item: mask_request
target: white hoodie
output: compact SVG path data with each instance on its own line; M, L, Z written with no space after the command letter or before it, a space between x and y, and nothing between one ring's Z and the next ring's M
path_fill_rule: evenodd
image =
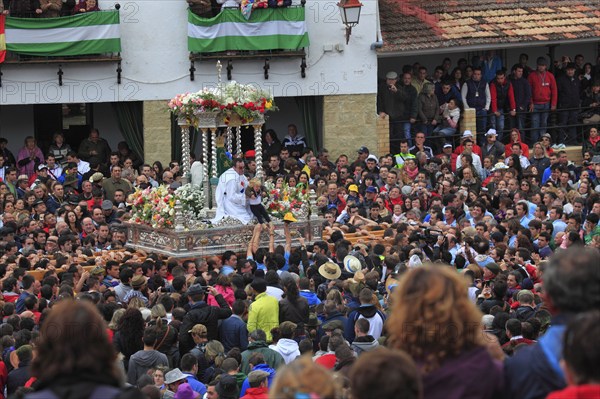
M277 345L269 345L269 348L279 353L283 357L286 364L288 364L300 356L299 347L297 342L291 339L281 338L277 343Z

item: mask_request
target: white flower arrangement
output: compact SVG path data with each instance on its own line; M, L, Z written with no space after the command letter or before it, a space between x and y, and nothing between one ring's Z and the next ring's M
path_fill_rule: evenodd
M204 207L205 199L204 190L199 186L190 184L186 184L178 188L175 192L176 198L180 201L184 215L193 219L201 220L201 212Z

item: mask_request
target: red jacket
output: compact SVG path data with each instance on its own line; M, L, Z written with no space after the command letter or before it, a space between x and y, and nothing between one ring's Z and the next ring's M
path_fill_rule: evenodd
M540 74L537 70L528 75L528 81L531 87L532 91L531 104L542 104L551 103L551 107L556 107L558 94L557 89L556 81L554 76L551 72L547 71L543 74Z
M1 359L0 361L0 399L4 399L4 389L6 385L7 382L8 372L7 368L5 364Z
M529 148L527 144L522 141L521 133L520 133L518 129L513 129L518 132L519 136L519 140L518 141L521 146L522 154L524 156L529 159ZM513 142L512 141L505 145L505 157L509 158L512 154L512 146Z
M481 158L483 158L481 149L477 144L473 144L473 153L477 154ZM461 154L464 150L466 148L462 145L459 145L454 151L454 152L457 156ZM474 137L472 140L474 141Z
M269 395L268 394L268 387L258 387L254 388L247 388L246 393L241 399L268 399Z
M579 386L569 386L562 390L551 393L545 399L596 399L600 398L600 385L581 385Z

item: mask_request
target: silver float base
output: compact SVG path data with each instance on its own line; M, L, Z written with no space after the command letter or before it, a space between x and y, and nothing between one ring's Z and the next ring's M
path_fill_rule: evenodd
M239 253L246 253L255 225L229 224L208 229L175 231L174 229L155 229L149 226L140 224L124 223L127 227L127 246L137 250L165 255L178 258L190 258L214 255L221 255L224 251L229 250ZM320 240L322 235L323 218L295 222L291 224L292 246L299 246L298 237L303 236L307 244ZM275 245L285 245L285 238L283 228L283 222L275 222ZM263 231L261 237L259 246L268 248L269 238L268 231Z

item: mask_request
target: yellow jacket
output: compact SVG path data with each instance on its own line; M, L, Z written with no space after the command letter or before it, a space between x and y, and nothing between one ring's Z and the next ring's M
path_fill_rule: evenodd
M249 311L247 327L249 334L255 330L260 329L266 333L267 342L272 342L272 337L270 331L271 329L279 326L279 303L277 299L266 294L266 292L257 295L254 301L250 306Z

